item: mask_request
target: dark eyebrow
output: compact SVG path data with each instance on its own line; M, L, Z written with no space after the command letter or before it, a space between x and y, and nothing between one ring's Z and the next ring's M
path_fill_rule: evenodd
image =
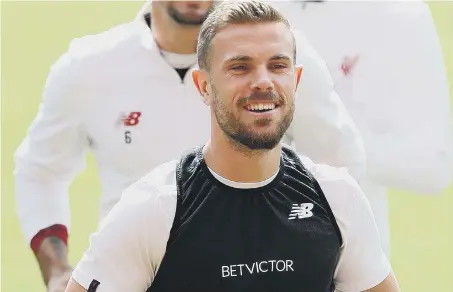
M240 62L248 62L252 61L252 57L245 55L237 55L239 56L234 56L228 59L227 59L225 63ZM291 61L291 58L286 55L282 54L277 54L279 55L275 55L270 58L269 61L280 61L284 60L287 61Z
M253 59L249 56L243 55L239 55L228 59L225 63L240 62L247 62L252 60Z
M278 61L280 60L291 61L291 58L286 55L281 54L277 54L279 55L276 55L270 58L270 61Z

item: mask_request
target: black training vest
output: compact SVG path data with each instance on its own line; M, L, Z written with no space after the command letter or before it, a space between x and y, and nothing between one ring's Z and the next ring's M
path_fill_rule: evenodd
M273 181L265 186L253 189L236 189L223 184L213 177L206 164L200 147L184 155L176 169L178 194L176 212L164 257L153 282L147 292L234 292L248 291L267 292L323 292L334 291L333 278L341 244L341 236L332 212L318 183L302 164L295 152L283 147L279 172Z

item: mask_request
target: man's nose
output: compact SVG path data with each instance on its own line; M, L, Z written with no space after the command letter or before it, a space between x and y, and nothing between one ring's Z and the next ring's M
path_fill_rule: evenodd
M252 84L252 90L257 91L265 92L266 91L271 91L274 89L274 85L272 81L271 76L268 71L266 67L261 67L256 70L254 78L254 82Z

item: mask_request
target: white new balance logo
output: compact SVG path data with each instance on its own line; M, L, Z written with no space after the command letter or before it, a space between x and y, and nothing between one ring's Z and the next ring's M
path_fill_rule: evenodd
M299 219L307 218L313 216L313 212L310 210L312 210L314 206L313 203L303 203L301 204L292 204L292 208L289 216L288 219L291 220L298 218Z

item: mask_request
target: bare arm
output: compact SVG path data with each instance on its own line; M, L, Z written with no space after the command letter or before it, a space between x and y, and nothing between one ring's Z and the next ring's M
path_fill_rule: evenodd
M388 277L386 279L376 286L370 289L363 291L364 292L398 292L400 291L395 277L393 273L390 273Z
M60 239L56 237L49 237L44 239L40 246L36 255L41 271L45 284L48 285L49 283L49 279L53 276L62 276L66 273L70 273L72 270L68 262L67 255L67 247L65 243Z
M69 282L67 287L66 288L65 292L86 292L87 290L79 284L73 279L71 278Z

